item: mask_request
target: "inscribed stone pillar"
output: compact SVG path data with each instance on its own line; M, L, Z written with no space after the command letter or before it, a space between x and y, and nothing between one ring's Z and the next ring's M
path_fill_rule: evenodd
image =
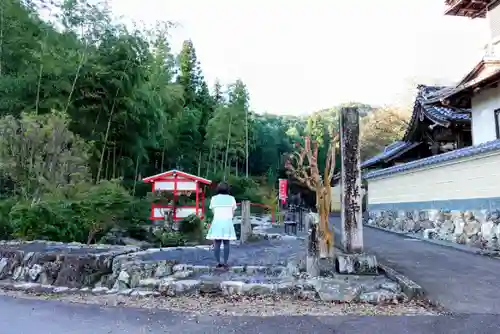
M358 108L349 107L342 108L340 118L340 135L341 157L341 211L342 245L345 252L352 253L359 253L363 252L363 237L361 183L360 160L359 133L359 112Z
M248 241L252 233L252 229L250 217L250 201L246 200L247 201L242 201L241 206L241 213L242 215L241 224L240 243L244 243Z

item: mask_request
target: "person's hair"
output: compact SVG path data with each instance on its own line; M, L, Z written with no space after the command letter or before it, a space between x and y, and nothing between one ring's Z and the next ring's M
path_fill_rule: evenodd
M216 191L217 194L229 194L230 189L229 185L225 182L222 182L218 184Z

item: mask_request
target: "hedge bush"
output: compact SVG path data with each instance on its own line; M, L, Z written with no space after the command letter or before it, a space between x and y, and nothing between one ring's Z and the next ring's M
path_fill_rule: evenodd
M17 199L0 200L0 235L1 239L17 238L29 240L35 239L68 242L75 241L85 243L95 242L101 238L113 228L119 227L131 237L144 240L147 233L144 227L148 223L151 202L147 199L135 199L118 182L104 181L96 185L83 185L80 190L67 197L61 194L48 194L37 201L29 201Z

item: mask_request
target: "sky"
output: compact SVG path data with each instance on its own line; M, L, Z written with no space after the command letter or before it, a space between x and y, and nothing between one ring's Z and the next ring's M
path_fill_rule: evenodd
M172 31L173 51L178 51L184 39L192 39L207 82L211 86L217 78L225 85L240 79L247 85L251 99L250 104L253 111L280 114L304 114L346 102L354 101L377 105L389 105L405 101L414 83L457 82L481 59L487 38L487 22L483 19L474 20L444 15L444 0L358 0L354 1L324 0L210 0L142 0L138 1L110 0L113 12L130 22L153 24L157 21L174 21L180 26Z

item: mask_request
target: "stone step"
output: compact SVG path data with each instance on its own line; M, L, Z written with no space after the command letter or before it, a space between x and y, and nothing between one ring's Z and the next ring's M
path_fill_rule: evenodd
M250 275L245 275L226 272L219 275L196 275L186 279L177 279L170 277L161 279L149 278L141 280L137 289L146 291L157 292L161 295L172 297L186 295L209 294L228 296L244 295L251 296L274 295L286 295L301 299L342 302L350 302L361 301L373 303L401 300L405 298L398 284L383 277L344 277L340 276L331 278L303 278Z
M300 283L296 282L266 283L246 283L239 281L224 281L191 279L172 281L153 279L149 281L144 281L144 285L149 282L151 286L116 290L103 287L91 288L77 288L59 287L34 283L21 283L0 281L1 288L8 290L18 290L33 293L70 294L117 295L136 297L148 297L169 298L185 296L209 295L234 297L239 296L267 296L280 295L300 299L333 302L366 302L374 304L383 303L397 303L406 299L398 284L390 281L376 280L369 282L351 282L340 279L322 279L307 279ZM156 288L151 288L152 284Z

